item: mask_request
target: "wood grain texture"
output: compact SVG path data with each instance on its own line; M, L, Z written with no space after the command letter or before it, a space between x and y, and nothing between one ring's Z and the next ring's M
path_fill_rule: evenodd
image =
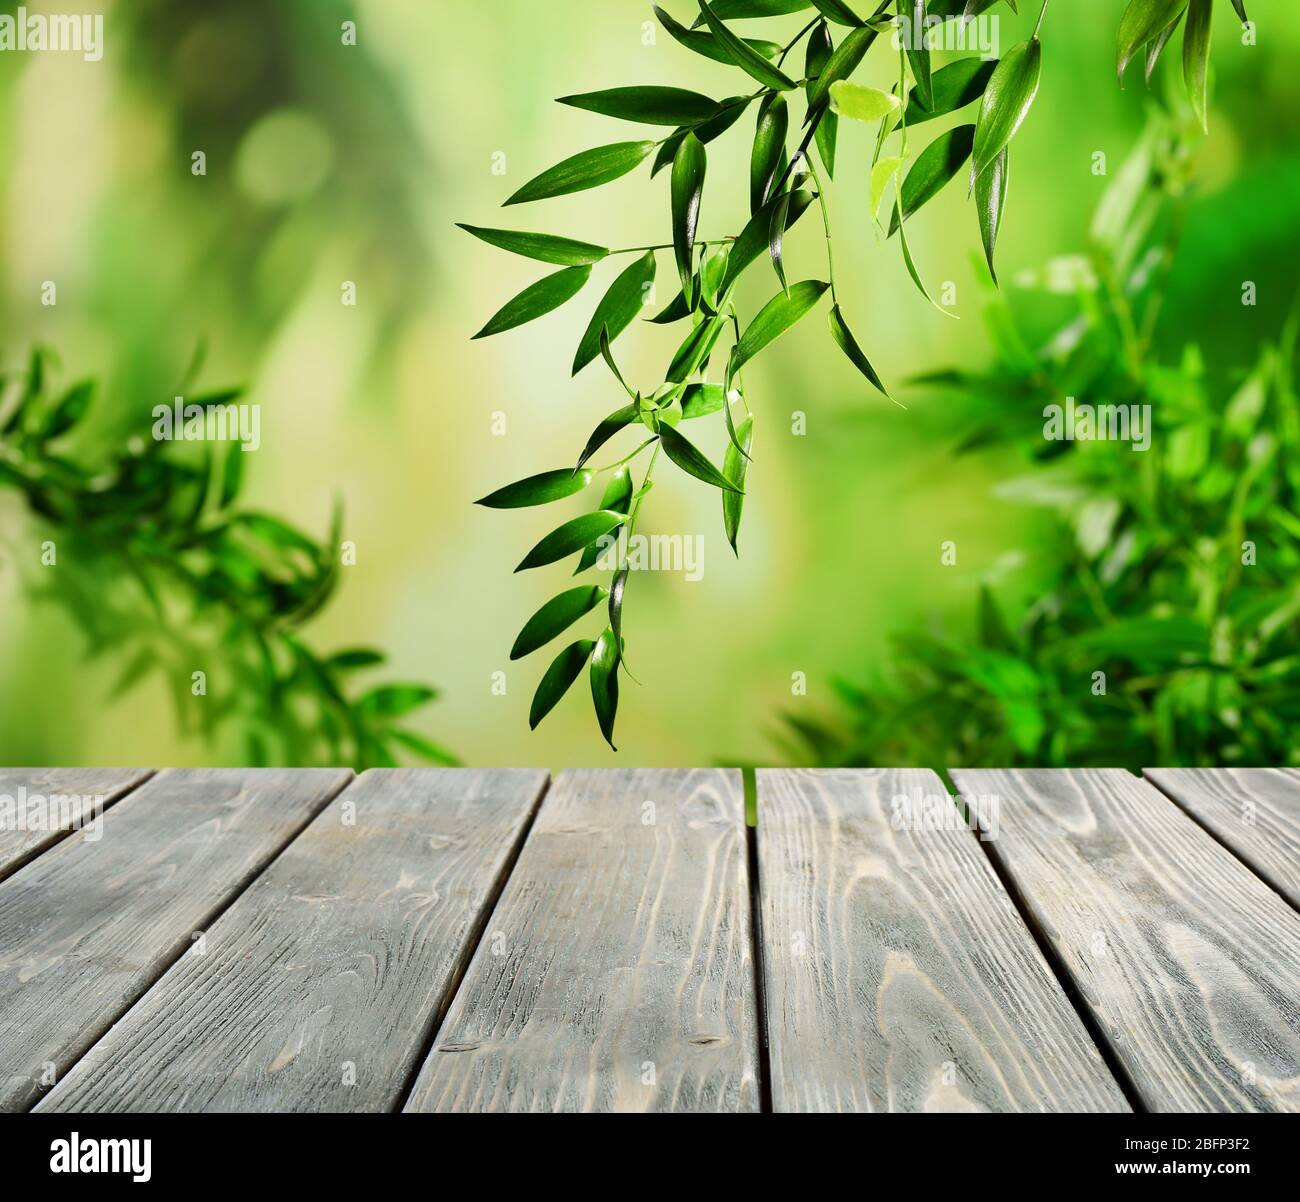
M756 1006L741 779L732 771L581 770L563 773L553 784L409 1099L407 1109L430 1111L751 1111L759 1108Z
M352 774L339 770L171 770L159 774L111 808L104 817L103 838L91 843L85 831L67 838L0 885L0 1104L2 1110L24 1109L63 1073L157 978L222 910L347 782Z
M1300 769L1146 769L1143 774L1211 831L1296 908L1300 910Z
M1001 837L989 846L1053 946L1146 1106L1161 1111L1295 1111L1300 1109L1300 916L1242 863L1149 784L1121 770L956 770L953 778L964 793L994 794L1002 799Z
M151 769L117 768L0 768L0 881L8 877L47 848L83 827L90 833L105 809L153 774ZM44 802L38 811L34 803L38 795Z
M978 835L964 827L939 778L929 771L757 771L763 963L773 1106L776 1111L1126 1111L1127 1102L978 844Z
M548 778L542 770L402 770L368 771L338 797L207 931L203 955L185 954L40 1103L40 1111L380 1111L395 1108L410 1081Z

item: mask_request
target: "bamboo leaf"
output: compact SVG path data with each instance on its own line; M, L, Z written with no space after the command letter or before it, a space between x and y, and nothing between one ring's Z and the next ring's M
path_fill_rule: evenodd
M670 426L663 424L660 428L661 445L667 457L685 472L710 485L726 490L741 491L702 454L690 441Z
M762 18L788 15L811 7L812 0L713 0L712 7L716 16L723 20ZM702 15L695 21L698 26L704 19Z
M671 181L671 203L674 252L684 294L690 307L695 308L694 249L707 164L704 146L693 133L688 133L682 142L674 159Z
M964 125L945 132L931 142L917 158L903 182L902 189L902 220L906 220L938 194L970 158L975 135L975 125ZM890 236L897 232L900 219L896 209L891 225Z
M725 277L719 291L721 297L725 297L739 277L770 246L771 214L782 197L776 197L769 200L765 206L753 215L738 238L732 246ZM791 194L786 223L787 230L793 227L815 199L814 193L802 189Z
M569 645L556 657L543 676L533 697L529 717L530 729L535 729L562 698L584 669L595 645L592 640L582 640Z
M517 572L547 565L590 546L622 524L625 518L624 514L603 510L581 515L563 524L544 538L528 553L515 570Z
M610 342L627 328L644 306L648 288L653 284L656 273L656 255L651 251L633 261L615 280L598 305L579 345L572 368L572 374L576 375L600 355L602 330L608 330L607 338Z
M754 419L751 414L742 421L736 431L736 440L727 447L724 459L724 474L737 484L738 490L725 490L722 497L724 526L728 540L738 556L737 540L744 502L743 490L752 448Z
M563 269L534 283L507 303L473 336L475 340L493 336L530 322L560 307L579 292L590 277L591 266L582 266Z
M787 191L779 197L772 211L771 223L769 233L769 254L783 291L788 294L789 290L783 263L783 238L786 227L791 194Z
M865 26L852 31L835 50L817 80L808 91L809 120L815 119L817 114L828 104L831 86L835 83L848 78L858 66L878 35L875 29Z
M704 417L723 409L725 398L725 389L719 384L692 384L687 387L681 398L682 420L688 420Z
M577 471L562 469L546 472L526 478L506 486L478 500L475 504L494 509L511 509L547 504L573 495L589 486L592 479L592 472L583 470Z
M372 689L361 696L356 703L357 709L369 717L389 718L400 717L415 711L437 697L437 691L424 685L385 685Z
M982 97L997 66L997 61L987 61L977 58L964 58L956 61L935 72L932 79L932 106L927 110L921 104L915 87L910 92L904 119L908 128L960 110Z
M813 6L829 20L853 28L861 27L866 23L859 17L841 0L812 0Z
M602 497L600 510L620 514L625 520L630 510L633 493L630 473L626 465L617 469L612 476ZM591 567L600 557L602 544L599 538L588 545L585 549L574 574L579 574ZM610 531L611 536L617 531Z
M713 34L702 30L698 31L685 28L661 8L654 5L655 13L660 22L673 38L686 48L700 55L732 66L732 60ZM777 42L746 38L744 43L757 53L770 60L778 57L783 49Z
M1156 39L1166 30L1180 19L1188 4L1188 0L1131 0L1121 19L1117 35L1118 75L1121 85L1130 62L1140 50Z
M604 443L627 426L638 420L639 414L637 406L633 404L616 411L604 419L592 433L578 461L577 468L581 469Z
M594 707L602 734L612 749L617 750L613 738L618 702L617 673L621 656L619 644L612 630L606 629L597 642L591 659L590 680Z
M1233 6L1239 17L1243 25L1249 23L1249 19L1244 4L1244 0L1232 0Z
M548 601L529 619L517 637L510 653L511 661L522 658L545 645L594 608L607 596L606 590L598 586L579 586L562 593Z
M824 20L813 31L807 44L805 73L806 89L810 93L816 79L826 67L834 51L834 43L828 26ZM829 177L834 178L839 118L834 112L825 112L816 128L815 137L816 148Z
M888 391L856 340L844 317L840 307L837 303L832 308L829 315L829 322L832 335L835 341L850 361L869 382L885 396L889 396Z
M490 244L515 254L553 264L578 267L594 263L608 256L609 249L599 246L559 236L477 227L457 222L459 228Z
M767 200L784 154L789 122L788 106L781 93L770 93L759 108L755 136L751 152L750 183L751 213L757 212Z
M1200 121L1203 130L1208 131L1208 72L1212 35L1213 0L1190 0L1184 37L1184 52L1183 57L1184 75L1193 107Z
M666 382L674 384L685 383L709 358L725 326L724 320L718 315L700 322L679 348L666 374Z
M976 180L975 195L982 240L990 273L995 285L998 281L993 259L997 240L1005 210L1009 181L1009 149L1004 149L991 168Z
M559 103L621 120L669 126L692 126L708 120L717 115L719 106L717 102L699 93L675 87L651 86L631 86L562 97Z
M830 286L826 282L808 280L795 285L787 292L780 293L766 305L747 327L737 346L733 362L737 370L790 328L815 305Z
M459 765L457 758L449 751L421 735L401 729L390 729L386 731L387 737L395 741L427 762L443 766L454 767Z
M630 567L625 566L616 573L608 593L608 610L610 625L610 629L614 635L615 645L621 648L623 644L622 627L622 608Z
M972 184L987 169L1018 132L1034 102L1040 82L1042 58L1041 44L1036 37L1013 48L998 64L989 81L984 94L973 146Z
M906 52L916 83L916 89L921 106L926 109L932 109L934 104L932 77L931 52L927 41L928 29L927 0L911 0L911 18L910 29L905 32Z
M900 157L881 158L872 168L870 186L870 211L874 221L877 217L881 201L891 179L903 167L905 160Z
M528 182L505 202L506 206L570 194L604 185L631 172L656 148L657 142L640 141L611 144L580 153L565 160Z
M741 68L766 87L778 90L793 90L796 86L795 82L761 55L752 49L739 37L731 31L715 13L707 0L698 0L702 15L720 45L726 52L733 63Z

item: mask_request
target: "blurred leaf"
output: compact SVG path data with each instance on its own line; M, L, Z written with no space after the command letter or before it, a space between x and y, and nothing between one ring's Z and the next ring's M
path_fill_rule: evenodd
M424 706L438 696L436 690L422 685L384 685L371 690L362 695L357 704L359 710L366 715L387 718L402 717Z
M439 745L415 733L400 729L388 729L387 737L397 742L427 762L442 766L454 767L459 765L459 760L451 753Z

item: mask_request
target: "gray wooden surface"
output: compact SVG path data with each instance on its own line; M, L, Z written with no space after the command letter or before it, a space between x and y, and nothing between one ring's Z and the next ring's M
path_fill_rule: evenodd
M102 811L151 775L151 770L126 768L90 768L38 769L0 768L0 880L5 879L42 851L65 838L75 830L85 829L92 833ZM43 811L38 811L34 804L37 796L45 800ZM50 802L58 794L63 800Z
M965 770L952 773L962 793L996 794L1003 800L1000 838L989 846L1053 945L1146 1106L1161 1111L1295 1111L1300 1109L1300 917L1274 891L1152 786L1120 770Z
M542 770L393 771L369 771L344 791L207 932L204 955L185 955L40 1103L39 1110L144 1111L374 1111L394 1108L417 1066L548 777Z
M750 1111L759 1109L758 1044L741 778L737 771L566 771L555 780L408 1102L408 1109L453 1111Z
M112 807L105 815L102 838L90 842L85 831L68 837L0 885L0 1110L30 1106L191 944L192 933L201 932L350 778L348 771L177 770L160 773Z
M939 778L929 771L758 771L760 881L773 1109L780 1111L1084 1111L1128 1109L1123 1095L978 845L976 834L955 823L960 817Z
M1249 866L1300 910L1300 769L1145 769L1146 776L1235 852Z

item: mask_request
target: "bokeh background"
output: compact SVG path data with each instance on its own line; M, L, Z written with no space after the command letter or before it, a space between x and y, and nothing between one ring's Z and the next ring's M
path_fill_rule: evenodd
M746 374L760 426L738 562L725 544L714 490L662 472L642 529L706 535L703 581L653 573L635 581L625 617L629 660L641 684L624 683L618 757L601 743L582 683L535 734L527 726L528 703L547 656L507 662L518 627L562 582L561 572L510 573L558 510L495 514L470 503L505 482L571 461L593 424L620 402L599 364L570 381L568 366L598 293L512 334L476 343L469 337L499 305L542 272L460 233L455 221L549 230L620 247L668 240L667 173L502 215L500 202L528 178L577 150L638 133L551 102L557 95L633 83L679 83L720 97L736 90L735 72L685 52L662 32L646 45L649 5L631 0L376 0L372 3L323 0L104 3L106 53L98 64L64 54L0 53L0 324L4 370L21 371L34 344L54 349L67 377L100 380L93 419L74 453L93 457L167 400L202 342L204 388L241 384L262 408L262 448L247 462L247 499L323 538L336 497L359 555L307 635L321 648L362 643L384 649L397 676L436 685L441 697L412 723L471 765L690 764L771 758L782 715L832 707L834 679L867 680L897 654L890 633L920 623L964 629L983 583L1025 600L1041 586L1042 519L995 494L999 480L1019 469L1012 452L957 457L944 393L902 381L947 367L974 368L989 359L978 230L963 187L955 183L913 224L912 246L931 283L955 282L959 322L941 317L911 288L895 246L878 237L865 210L871 133L843 127L834 199L840 286L861 338L908 408L900 410L863 386L814 320L793 332ZM1218 19L1210 131L1196 152L1186 231L1158 338L1172 351L1194 340L1210 363L1247 368L1284 322L1300 257L1300 12L1282 0L1254 0L1261 44L1242 47L1225 3ZM172 690L156 678L109 700L121 664L88 656L77 622L27 588L43 529L19 498L0 489L0 759L12 763L239 763L241 732L182 735ZM1139 139L1151 102L1136 70L1122 91L1114 79L1114 31L1124 0L1058 0L1047 16L1042 92L1016 146L1012 197L998 257L1012 303L1032 316L1043 297L1015 286L1017 275L1086 246L1091 215L1108 181L1091 172L1096 151L1118 166ZM748 117L711 149L707 236L737 232L747 205ZM657 379L676 336L649 327L623 336L619 359L631 378ZM822 275L821 233L814 214L791 237L785 256L794 276ZM1037 12L1002 13L1004 48L1026 36ZM887 87L895 64L879 47L858 77ZM740 298L749 313L770 296L773 281L756 272ZM1258 281L1260 307L1242 309L1241 280ZM701 440L718 461L726 439L719 426ZM957 568L940 566L943 541L959 544ZM45 280L58 282L58 305L40 303ZM340 25L355 20L358 45L342 45ZM357 305L340 304L342 282L356 282ZM807 435L791 435L793 412L807 413ZM807 695L791 695L792 673L806 674ZM207 154L207 175L190 173L196 150ZM668 0L665 7L689 20L693 4Z

